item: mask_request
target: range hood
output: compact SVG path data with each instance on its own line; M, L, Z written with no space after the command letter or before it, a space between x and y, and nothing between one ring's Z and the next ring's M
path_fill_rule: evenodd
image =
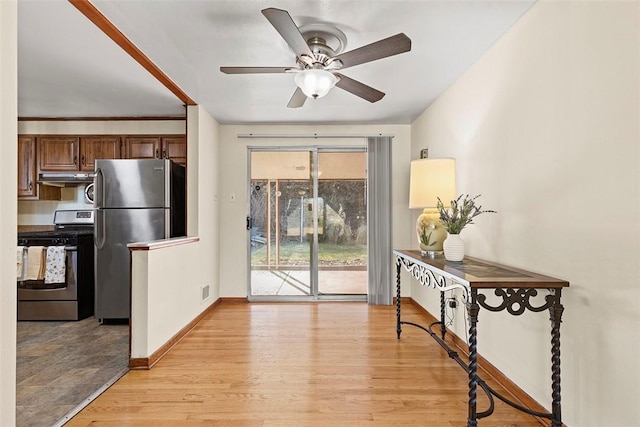
M95 173L41 173L37 182L38 184L58 187L75 186L91 183L94 181Z

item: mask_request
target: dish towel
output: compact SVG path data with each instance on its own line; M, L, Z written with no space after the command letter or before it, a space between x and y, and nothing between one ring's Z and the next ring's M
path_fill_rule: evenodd
M25 247L23 246L17 246L17 253L16 251L17 260L16 258L17 264L17 270L16 275L17 281L23 281L24 279L24 275L23 262Z
M27 252L27 256L26 275L25 280L42 280L44 277L44 272L45 256L46 252L44 246L29 246Z
M44 279L44 284L65 283L66 274L65 276L66 268L65 263L66 255L64 246L49 246L46 251L46 257Z

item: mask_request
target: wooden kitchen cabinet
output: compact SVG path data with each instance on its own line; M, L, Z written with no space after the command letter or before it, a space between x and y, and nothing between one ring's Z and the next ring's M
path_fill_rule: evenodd
M186 166L186 137L182 135L176 136L151 136L125 137L125 153L124 158L137 159L158 159L165 158L170 159L179 164Z
M125 154L124 158L131 159L155 159L160 158L161 142L160 137L148 136L144 137L129 137L125 138Z
M37 184L37 173L36 140L35 136L26 136L22 135L18 137L18 182L17 195L19 200L61 200L61 192L60 188L42 186Z
M95 159L155 159L168 158L179 164L186 166L186 135L148 135L132 136L110 135L18 135L18 199L23 200L61 200L61 191L59 187L37 184L39 174L55 172L68 173L95 171Z
M95 171L95 159L117 159L121 158L121 138L118 136L88 136L80 138L80 171Z
M78 171L78 161L80 138L73 136L42 136L38 138L38 145L39 171Z
M18 198L37 198L37 186L36 181L37 177L36 166L36 142L35 137L19 136L18 139Z
M95 170L95 159L114 159L121 158L121 136L38 136L39 164L39 170L47 172L75 172L80 171L89 172Z
M186 136L177 136L173 137L161 137L163 158L167 158L170 159L176 163L186 166L187 160L187 153Z

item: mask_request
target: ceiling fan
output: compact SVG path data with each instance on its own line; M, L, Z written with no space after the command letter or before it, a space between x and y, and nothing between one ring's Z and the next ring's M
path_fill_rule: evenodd
M384 93L340 73L338 71L353 66L406 52L411 50L411 41L403 32L342 54L346 42L346 36L336 28L315 24L299 27L295 23L287 11L275 8L267 8L261 12L276 29L296 55L296 66L290 67L220 67L220 71L227 74L250 74L295 73L294 81L298 86L287 106L291 108L303 107L307 97L318 98L325 96L333 85L373 103L385 97ZM337 47L331 46L326 42L330 40L338 43Z

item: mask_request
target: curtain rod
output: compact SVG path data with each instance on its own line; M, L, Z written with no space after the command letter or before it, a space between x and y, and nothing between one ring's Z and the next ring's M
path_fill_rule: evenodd
M247 134L237 134L237 138L269 138L288 139L286 138L303 139L307 138L314 139L329 138L340 139L355 138L384 137L389 137L393 139L394 135L383 134L371 135L350 135L328 134L320 135L322 134L259 134L249 133Z

